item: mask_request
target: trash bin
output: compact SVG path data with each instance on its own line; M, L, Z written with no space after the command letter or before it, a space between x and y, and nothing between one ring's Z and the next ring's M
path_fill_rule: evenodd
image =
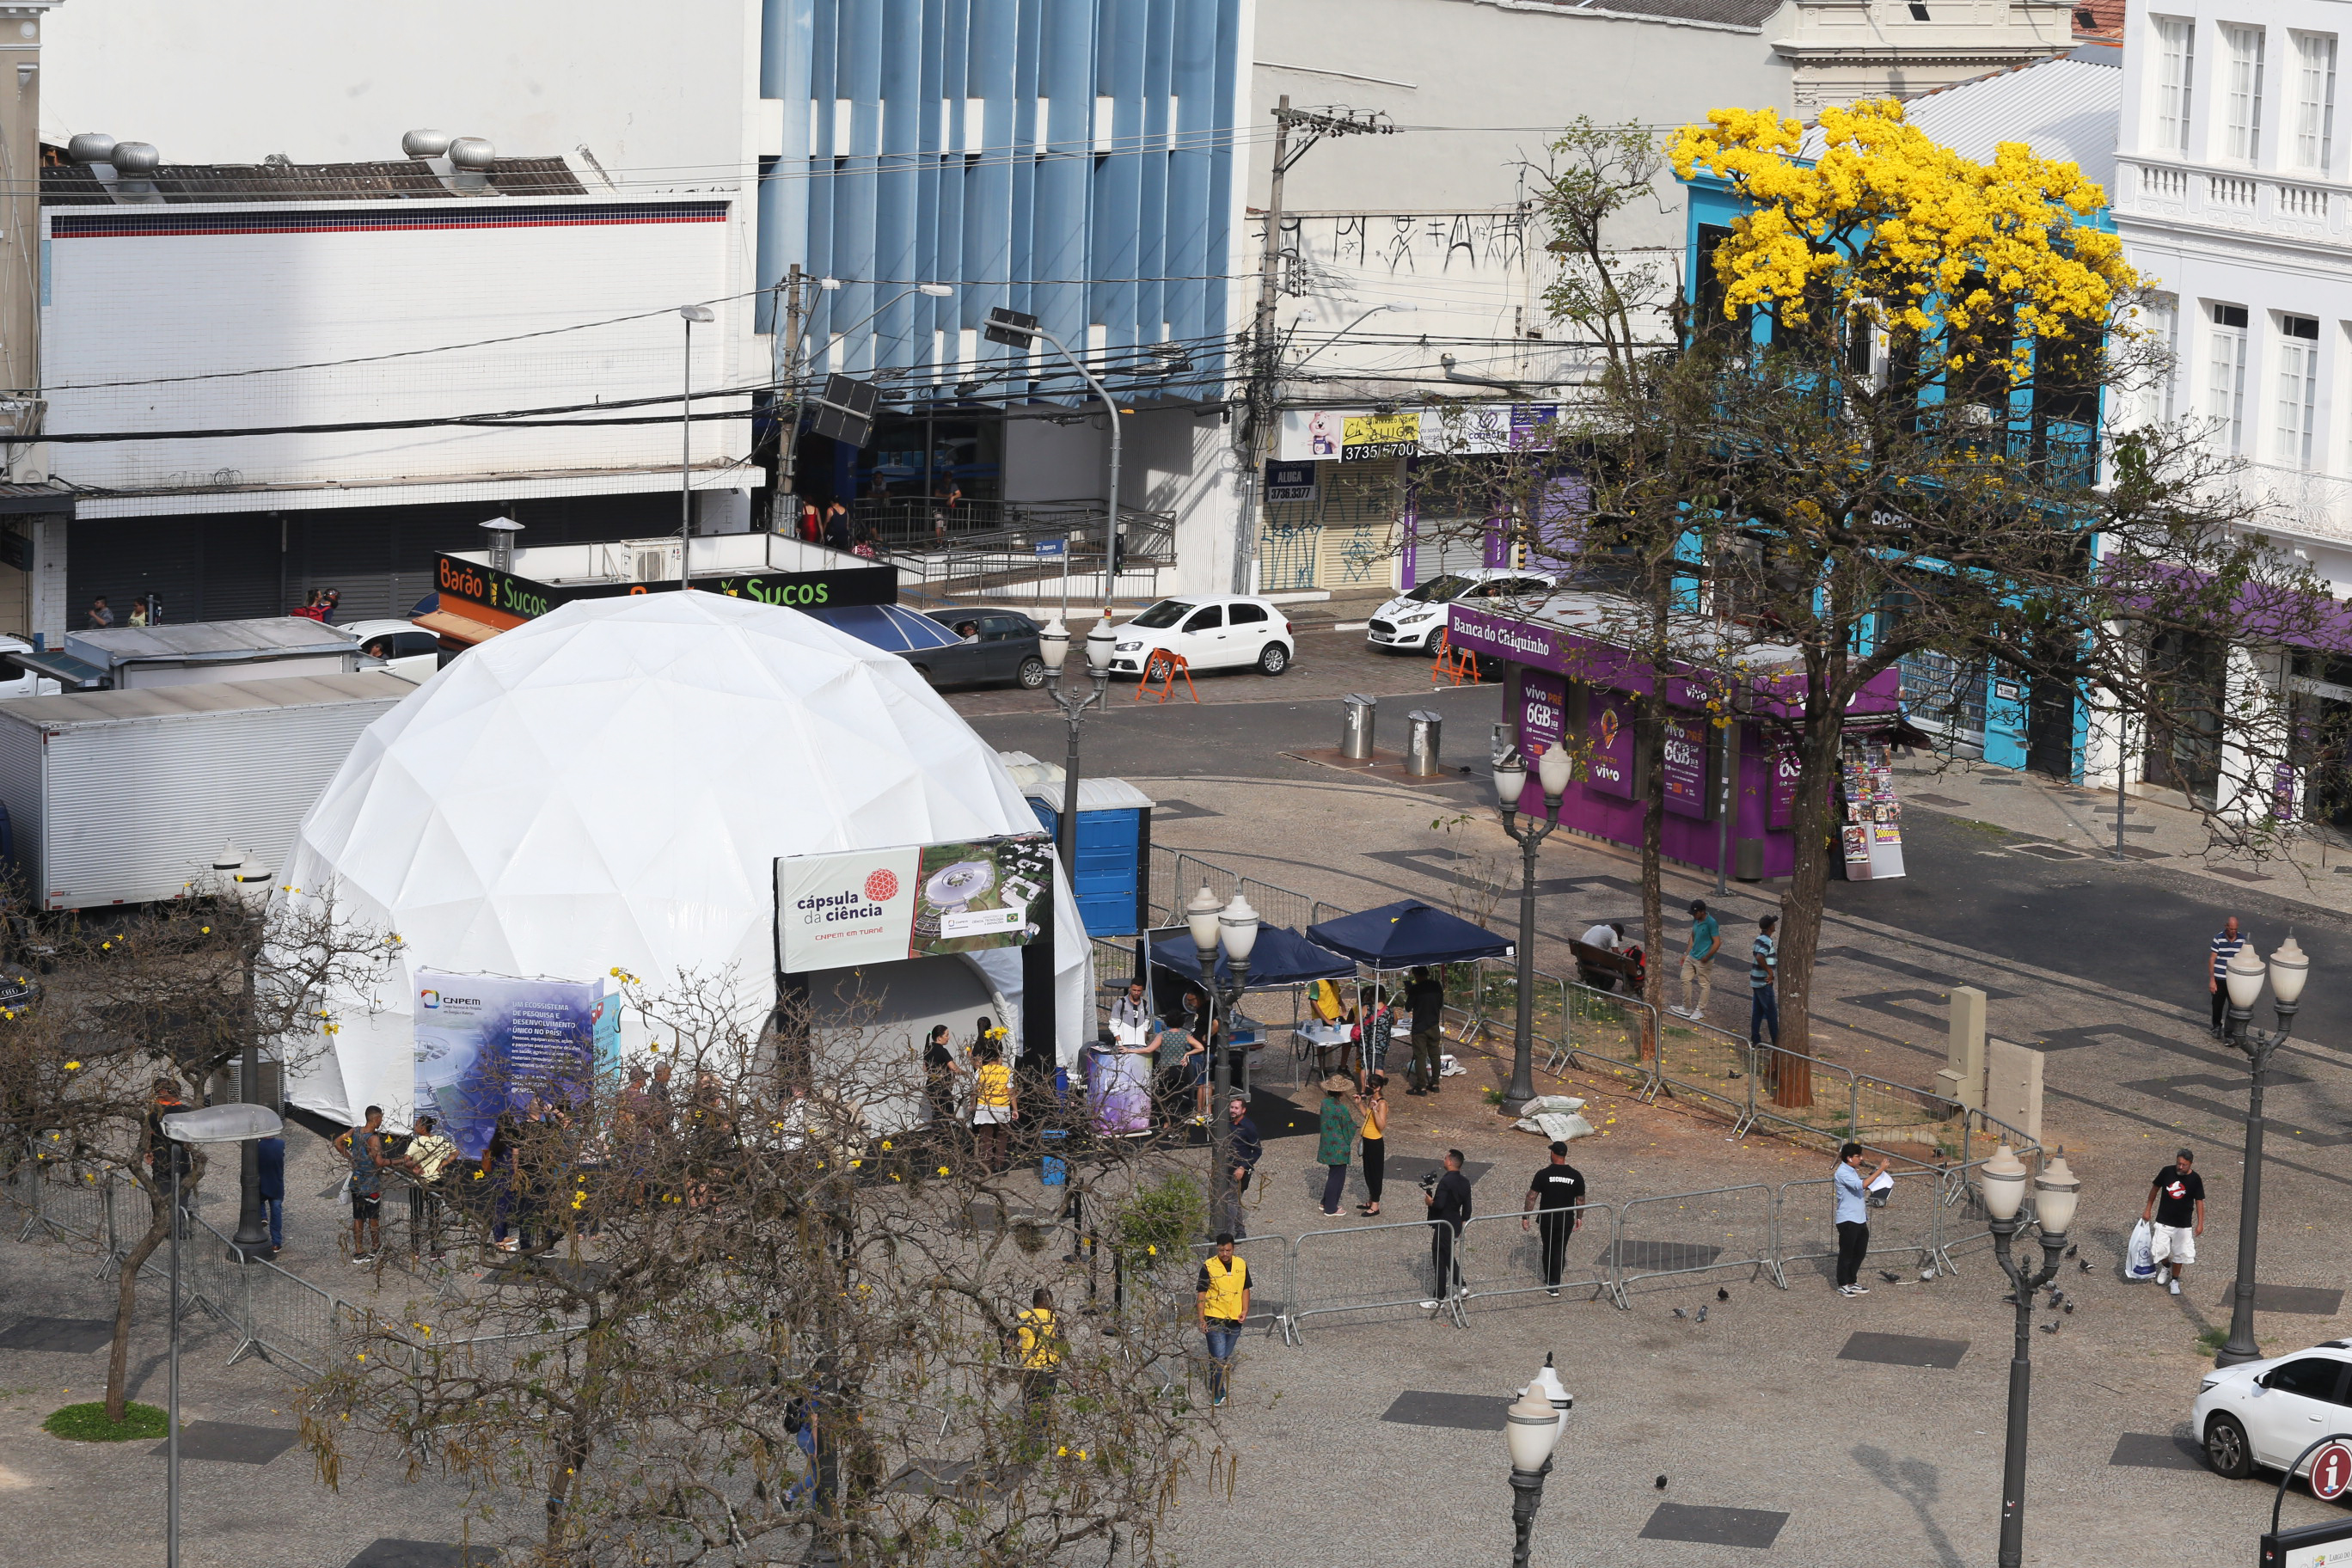
M1042 1156L1040 1175L1041 1184L1048 1186L1066 1184L1067 1165L1060 1152L1066 1145L1068 1134L1066 1130L1047 1129L1040 1132L1041 1140L1050 1151Z
M1343 728L1340 752L1346 758L1370 761L1373 756L1377 703L1377 698L1363 694L1348 694L1343 699Z
M1408 736L1404 766L1408 775L1417 777L1435 776L1441 772L1440 754L1443 720L1440 712L1425 710L1415 710L1408 712Z

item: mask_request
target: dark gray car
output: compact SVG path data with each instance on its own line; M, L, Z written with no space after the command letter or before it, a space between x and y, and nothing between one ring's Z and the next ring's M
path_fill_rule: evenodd
M930 617L964 639L947 647L914 650L905 655L933 686L1011 682L1031 690L1045 684L1045 668L1038 646L1039 625L1023 613L994 607L951 607L927 612Z

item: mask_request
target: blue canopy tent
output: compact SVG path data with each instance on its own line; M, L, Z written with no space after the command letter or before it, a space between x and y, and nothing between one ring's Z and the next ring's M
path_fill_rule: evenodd
M1413 899L1311 925L1307 934L1317 943L1377 971L1398 971L1422 966L1471 962L1511 953L1513 942L1477 925Z
M1355 961L1320 947L1286 927L1260 927L1246 975L1246 990L1276 989L1353 974ZM1197 984L1201 973L1198 953L1187 927L1171 927L1145 932L1150 964ZM1221 945L1215 968L1220 985L1229 987L1234 978Z

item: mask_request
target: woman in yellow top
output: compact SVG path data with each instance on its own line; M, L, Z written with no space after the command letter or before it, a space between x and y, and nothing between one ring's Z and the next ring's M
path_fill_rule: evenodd
M1387 1074L1375 1070L1370 1075L1366 1092L1356 1097L1361 1121L1362 1173L1370 1201L1358 1206L1360 1214L1378 1215L1384 1173L1385 1126L1390 1109L1385 1099Z
M1010 1068L1003 1061L1002 1029L993 1029L975 1046L976 1068L972 1125L983 1168L992 1173L1003 1169L1012 1125L1017 1117L1017 1098Z

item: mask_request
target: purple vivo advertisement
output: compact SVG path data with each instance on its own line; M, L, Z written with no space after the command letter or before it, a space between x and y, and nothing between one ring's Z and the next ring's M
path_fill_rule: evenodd
M1590 700L1588 735L1591 749L1584 779L1588 788L1597 793L1624 798L1633 796L1634 730L1633 721L1636 700L1628 693L1595 689Z
M1703 818L1709 814L1706 794L1708 721L1702 718L1670 717L1663 738L1662 763L1666 809L1681 815Z
M1566 731L1566 679L1561 675L1529 668L1523 672L1520 729L1522 754L1531 763L1550 745L1563 740Z

